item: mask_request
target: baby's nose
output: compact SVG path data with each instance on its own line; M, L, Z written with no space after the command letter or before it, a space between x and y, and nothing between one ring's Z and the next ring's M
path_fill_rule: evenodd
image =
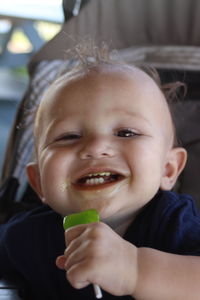
M82 147L79 153L80 160L81 159L93 159L106 158L114 156L115 154L114 148L111 142L106 139L107 138L91 138L86 141Z

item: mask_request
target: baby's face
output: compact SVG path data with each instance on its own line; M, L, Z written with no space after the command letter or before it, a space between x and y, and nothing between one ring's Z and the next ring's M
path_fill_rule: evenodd
M161 186L166 167L168 156L173 144L173 132L170 114L164 97L154 82L146 74L139 70L135 69L129 71L123 70L105 70L99 73L92 72L86 76L67 83L63 80L51 87L43 98L36 124L36 131L39 135L37 143L37 176L39 193L43 201L49 205L56 211L63 215L92 208L96 208L99 212L102 219L127 219L135 215L145 204L151 200Z

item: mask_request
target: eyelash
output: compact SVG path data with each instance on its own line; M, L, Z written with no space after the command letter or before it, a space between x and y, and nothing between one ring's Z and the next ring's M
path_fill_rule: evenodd
M116 136L127 138L130 138L136 136L140 135L139 134L135 132L131 129L122 129L118 131L116 135L115 133Z
M81 137L81 135L74 133L68 133L70 134L66 134L57 138L56 141L69 140L74 140Z

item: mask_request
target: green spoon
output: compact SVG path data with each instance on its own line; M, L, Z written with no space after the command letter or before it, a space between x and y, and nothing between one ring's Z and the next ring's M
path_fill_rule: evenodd
M87 224L95 222L99 222L99 216L98 212L94 209L90 209L79 213L75 213L64 217L63 222L63 226L65 231L71 227L82 224ZM102 293L100 288L97 284L93 284L95 295L97 299L102 298Z

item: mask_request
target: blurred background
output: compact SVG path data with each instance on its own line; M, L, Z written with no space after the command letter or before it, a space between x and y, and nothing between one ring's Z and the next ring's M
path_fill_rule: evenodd
M1 170L5 152L5 147L7 142L9 131L12 126L18 105L26 90L28 83L28 76L26 66L32 55L47 41L57 34L60 29L64 19L62 5L62 0L8 0L0 2L0 170Z

